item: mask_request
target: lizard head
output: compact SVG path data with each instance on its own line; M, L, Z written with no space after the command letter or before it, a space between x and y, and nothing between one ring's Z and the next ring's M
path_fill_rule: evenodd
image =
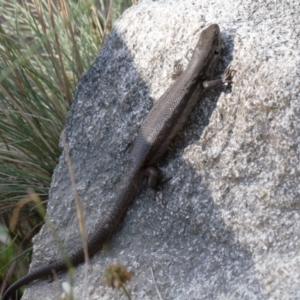
M220 57L221 53L221 38L220 29L217 24L212 24L205 28L201 33L197 44L194 50L193 55L191 60L195 59L196 62L202 66L202 72L201 76L203 80L206 79L210 79L212 76Z

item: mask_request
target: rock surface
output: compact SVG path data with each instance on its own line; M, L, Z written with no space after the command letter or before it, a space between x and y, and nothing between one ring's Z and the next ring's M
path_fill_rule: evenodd
M78 299L126 299L120 290L113 290L103 285L103 274L107 265L118 262L126 266L135 274L127 287L133 299L159 299L151 273L153 268L158 289L164 299L300 299L300 213L300 166L299 162L300 146L300 71L300 28L299 23L300 5L298 0L282 1L218 0L177 0L155 1L143 0L126 11L118 22L92 66L82 77L65 127L78 193L83 202L87 230L90 234L113 200L116 188L125 170L129 152L122 153L129 142L133 141L140 125L152 105L171 83L170 75L175 61L179 59L186 65L185 55L196 43L201 29L211 23L218 23L221 29L224 56L215 73L219 76L230 62L237 71L230 93L225 89L208 93L199 103L185 128L174 142L160 167L164 175L173 177L164 187L162 196L167 205L152 201L154 192L144 186L135 202L130 208L118 231L104 249L93 257L89 267L82 265L75 268L75 293ZM76 211L64 152L54 173L48 209L48 215L67 249L72 250L80 241ZM35 239L32 269L58 258L59 249L50 232L45 226ZM62 292L61 283L69 280L68 274L60 274L53 282L37 281L26 289L23 300L58 299Z

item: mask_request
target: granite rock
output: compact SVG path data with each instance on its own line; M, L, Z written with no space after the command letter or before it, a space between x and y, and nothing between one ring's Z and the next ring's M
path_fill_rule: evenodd
M194 47L202 28L212 23L218 23L222 32L223 57L216 71L217 78L230 63L237 72L231 89L226 88L207 93L193 112L187 125L175 140L159 167L164 175L172 178L158 195L166 204L153 200L153 192L144 185L118 230L107 245L91 259L90 264L77 266L74 279L76 299L126 299L120 290L113 290L103 284L103 274L107 265L118 262L124 265L135 274L127 287L133 299L159 299L151 272L151 267L154 272L157 287L164 299L300 299L299 275L300 259L300 166L299 162L300 148L300 82L299 1L209 0L174 0L156 1L144 0L128 9L116 23L103 48L91 67L82 76L64 131L67 137L78 193L82 201L88 235L92 232L114 199L115 191L126 169L129 153L123 151L134 138L148 111L172 82L170 77L175 59L187 64L186 53ZM47 214L69 252L81 243L75 206L64 151L53 176ZM49 229L45 226L35 238L32 270L59 257L59 249ZM28 286L22 300L57 299L62 293L61 283L69 280L68 274L61 274L52 282L38 281Z

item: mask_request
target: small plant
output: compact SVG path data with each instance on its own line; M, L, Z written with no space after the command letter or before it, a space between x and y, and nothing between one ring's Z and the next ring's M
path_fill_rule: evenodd
M125 283L130 280L133 275L133 274L120 264L112 264L107 267L105 272L104 279L104 283L110 287L120 289L118 288L122 288L122 289L129 300L131 300L130 296L124 285L124 283Z

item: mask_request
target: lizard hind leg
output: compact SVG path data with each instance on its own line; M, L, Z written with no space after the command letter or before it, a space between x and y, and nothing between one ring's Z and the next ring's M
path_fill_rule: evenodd
M149 167L147 167L144 172L144 176L147 177L147 182L150 187L154 190L154 200L156 200L156 195L158 191L162 191L162 188L165 183L166 183L173 178L171 177L164 179L159 174L159 172L155 167L151 166ZM164 204L163 201L162 199L162 204Z
M157 187L159 183L159 174L158 170L154 167L152 166L150 166L146 168L144 172L144 176L147 178L147 182L150 187L155 190Z

